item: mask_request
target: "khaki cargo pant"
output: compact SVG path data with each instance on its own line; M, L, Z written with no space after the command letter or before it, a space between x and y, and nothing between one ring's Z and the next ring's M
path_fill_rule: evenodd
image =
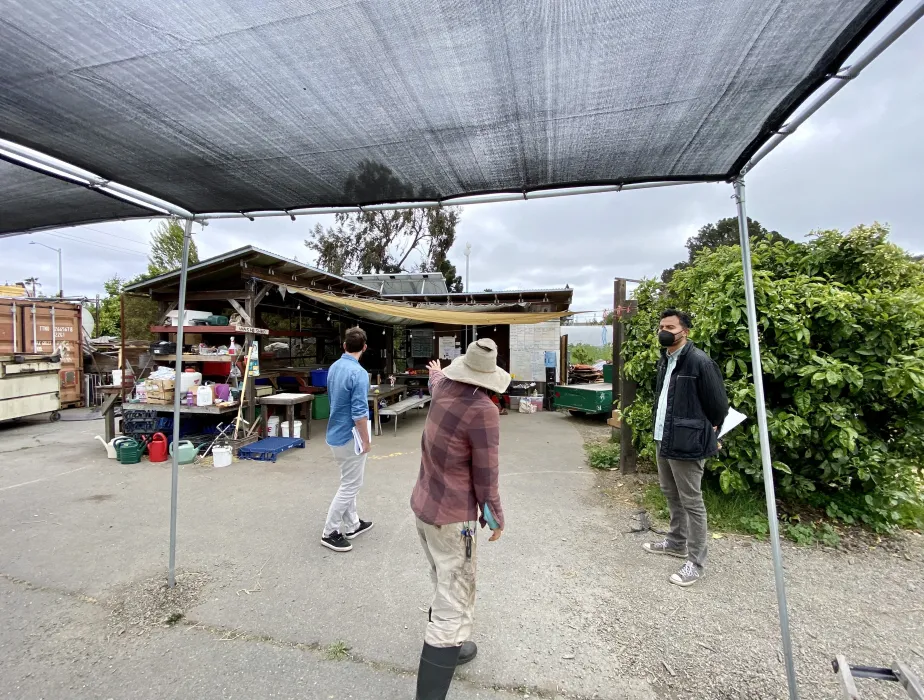
M458 646L472 638L476 590L477 521L468 524L473 530L471 558L466 558L466 547L461 532L465 524L461 523L439 526L428 525L417 518L417 529L425 553L429 562L434 591L431 616L426 631L425 640L427 644L436 647Z

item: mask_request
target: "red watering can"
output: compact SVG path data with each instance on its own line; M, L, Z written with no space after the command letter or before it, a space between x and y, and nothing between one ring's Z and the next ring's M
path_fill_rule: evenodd
M154 433L148 446L148 450L150 462L163 462L167 460L167 456L168 444L166 436L162 433Z

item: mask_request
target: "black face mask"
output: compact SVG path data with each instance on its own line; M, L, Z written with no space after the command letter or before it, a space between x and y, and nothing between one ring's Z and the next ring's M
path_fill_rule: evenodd
M675 344L676 340L676 334L670 332L665 330L663 330L658 333L658 338L659 344L663 347L669 347Z

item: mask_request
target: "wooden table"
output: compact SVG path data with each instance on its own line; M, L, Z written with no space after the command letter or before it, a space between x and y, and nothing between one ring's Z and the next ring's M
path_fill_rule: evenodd
M188 406L181 403L180 410L180 414L217 415L222 415L228 413L237 413L239 406L239 401L232 404L221 406L214 405L206 406ZM167 413L171 414L175 411L172 403L168 405L141 403L135 403L133 404L124 404L123 409L127 407L148 410L153 410L159 413Z
M409 387L402 385L396 385L394 388L387 384L375 385L369 388L368 401L373 404L373 422L376 435L382 435L379 411L379 400L399 396L405 395Z
M286 416L289 426L289 437L301 437L296 435L294 431L295 412L295 408L298 404L303 406L303 415L306 426L306 439L310 439L311 421L309 411L309 405L314 399L314 394L290 393L280 393L272 395L261 397L257 400L261 405L268 406L284 406L286 410Z
M121 404L121 399L122 387L118 386L108 386L104 385L96 387L96 391L106 396L101 407L101 413L104 419L105 440L108 444L115 436L115 418L114 411L117 404Z

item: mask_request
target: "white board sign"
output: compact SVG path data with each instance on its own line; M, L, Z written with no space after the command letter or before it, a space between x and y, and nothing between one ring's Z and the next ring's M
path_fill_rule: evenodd
M560 348L560 320L556 320L535 324L510 326L510 371L515 380L545 382L546 352L554 352L559 366L561 360L558 356Z

